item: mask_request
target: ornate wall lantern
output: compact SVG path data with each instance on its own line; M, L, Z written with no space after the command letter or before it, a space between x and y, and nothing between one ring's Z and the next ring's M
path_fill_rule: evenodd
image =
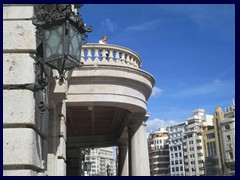
M36 77L34 83L24 84L18 84L4 85L4 89L25 89L33 91L35 94L36 102L37 106L42 113L47 109L47 103L45 98L44 91L47 85L46 76L45 65L57 70L59 74L59 83L61 86L64 82L65 76L65 72L72 69L76 67L81 67L82 63L80 62L81 52L82 43L86 42L88 36L84 33L92 31L92 26L86 28L84 24L80 15L73 12L70 4L59 4L55 5L40 4L35 6L38 10L36 14L32 19L32 23L36 26L36 56L32 56L35 60L35 69ZM50 7L51 11L46 10ZM54 6L57 8L51 8Z
M80 62L81 52L82 43L87 40L86 32L92 32L92 26L85 28L85 26L80 15L74 13L71 8L71 4L57 4L55 9L50 10L52 11L47 11L46 8L47 5L43 4L39 4L39 10L33 18L32 23L36 26L37 48L37 59L43 64L45 64L52 68L57 70L59 74L59 84L62 85L64 81L65 77L65 72L72 69L76 67L81 67L82 63Z

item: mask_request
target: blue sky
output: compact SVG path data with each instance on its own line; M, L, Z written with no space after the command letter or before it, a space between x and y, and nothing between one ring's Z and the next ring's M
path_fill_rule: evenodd
M142 62L142 69L148 72L154 76L156 83L151 96L148 102L148 111L151 115L147 123L148 124L147 131L156 130L160 127L173 124L177 122L183 121L192 114L192 110L199 108L204 109L207 114L213 114L216 107L224 108L231 105L232 99L235 99L235 4L203 4L199 5L195 4L190 5L182 4L96 4L85 4L79 11L88 27L92 23L94 30L89 34L88 43L96 43L105 34L109 36L109 43L129 48L136 52L141 56Z

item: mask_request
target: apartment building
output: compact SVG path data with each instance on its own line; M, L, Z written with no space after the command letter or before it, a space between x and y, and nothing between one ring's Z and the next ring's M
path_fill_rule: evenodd
M203 135L204 143L205 161L205 175L208 176L216 175L220 175L220 168L218 160L216 144L215 132L214 127L213 125L203 126Z
M222 140L223 158L223 167L225 175L235 175L235 104L233 100L232 106L226 108L224 115L224 120L221 122L220 127Z
M185 170L185 175L188 176L201 176L205 175L204 166L205 156L204 152L203 133L203 126L212 125L212 115L205 115L205 111L202 109L197 109L193 111L193 115L187 119L186 124L184 131L185 131L183 141L184 160Z
M233 99L232 106L226 108L224 113L220 107L216 108L213 114L213 126L205 127L204 132L204 141L206 158L205 159L205 165L206 175L235 175L235 104Z
M85 175L94 176L115 176L116 174L116 168L114 154L114 147L106 147L104 148L95 148L90 150L89 155L85 155L85 164L86 164L90 163L91 167L89 170L89 172L88 173L85 167Z
M157 131L150 133L149 138L148 136L149 155L150 172L151 176L168 176L169 174L169 155L168 136L168 132L166 129L162 128Z
M184 122L177 124L168 128L168 134L169 150L170 168L170 175L173 176L185 176L184 160L183 151L183 144L184 132L185 122Z

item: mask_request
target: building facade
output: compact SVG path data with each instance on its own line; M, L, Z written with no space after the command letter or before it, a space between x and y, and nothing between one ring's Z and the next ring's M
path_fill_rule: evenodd
M147 112L147 101L151 94L155 81L151 75L141 69L141 58L137 53L127 48L115 45L91 44L84 44L82 48L81 61L84 65L66 73L67 80L60 86L55 78L57 72L45 65L43 73L48 85L43 90L32 91L25 88L34 84L40 70L36 68L36 45L35 27L32 23L32 18L39 10L39 6L31 4L4 4L3 9L3 134L3 172L4 176L13 175L24 175L35 176L39 175L58 176L65 176L67 171L71 174L82 175L79 169L82 160L81 153L81 148L95 148L111 146L119 146L119 154L118 167L121 167L119 174L129 176L150 175L146 131L146 121L149 116ZM47 4L45 10L50 11L56 8L56 4ZM74 12L81 6L75 3L72 7ZM106 51L110 53L106 58Z
M168 136L168 131L163 128L160 129L150 134L148 138L149 154L150 168L150 172L151 176L169 176L169 155Z
M173 176L185 176L185 172L183 150L183 144L184 132L185 122L184 122L177 124L168 128L168 135L169 149L170 167L170 175Z
M209 126L205 128L204 135L205 148L206 158L205 166L206 171L206 175L235 175L235 104L233 100L232 106L226 108L224 113L220 107L216 108L213 115L213 126Z
M88 162L91 164L91 167L89 172L87 172L88 175L93 176L108 176L106 175L112 176L116 176L116 167L114 153L114 147L107 147L105 148L98 148L90 149L90 150L89 154L85 156L85 163Z
M213 116L214 133L215 137L216 147L217 156L219 168L219 175L225 174L223 166L224 162L223 155L224 154L222 146L223 140L222 138L220 125L221 123L224 119L224 114L221 108L219 107L215 109Z
M220 127L222 140L223 158L224 159L223 166L225 174L226 175L235 175L235 103L233 100L232 105L232 106L226 108L224 115L224 120L221 122Z
M217 153L216 142L214 126L213 125L209 125L204 127L203 128L203 135L204 143L205 161L205 175L208 176L220 175L220 168Z
M211 125L212 123L212 116L210 115L205 115L204 112L206 112L202 109L197 109L193 111L193 115L187 119L187 123L185 127L184 133L183 146L184 154L184 158L185 170L186 176L204 176L205 174L204 168L205 158L204 148L203 135L203 126Z

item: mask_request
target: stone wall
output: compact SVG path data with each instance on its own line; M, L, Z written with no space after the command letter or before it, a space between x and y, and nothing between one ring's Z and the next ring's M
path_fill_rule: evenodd
M35 29L30 19L34 13L33 5L3 5L3 84L5 88L3 89L3 169L3 175L8 176L37 175L45 175L44 173L47 168L47 155L48 145L47 141L48 133L48 109L43 113L37 109L35 99L37 95L43 97L43 93L35 93L29 90L23 89L12 89L6 88L10 85L34 83L35 79L34 66L34 60L36 44L35 33Z

